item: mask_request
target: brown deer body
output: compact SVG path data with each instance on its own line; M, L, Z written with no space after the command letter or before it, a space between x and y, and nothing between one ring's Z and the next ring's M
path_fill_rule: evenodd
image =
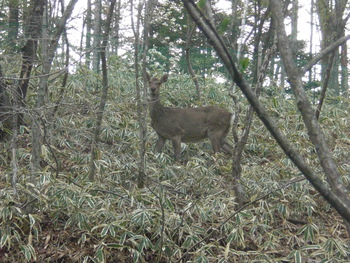
M226 110L218 107L212 106L193 108L174 108L164 107L160 102L160 87L162 83L166 82L168 78L167 74L163 75L160 79L156 78L151 78L149 74L147 74L150 87L150 93L151 97L150 102L150 110L151 124L158 136L158 140L156 146L156 151L159 152L163 149L166 140L170 140L173 145L175 158L176 162L180 160L181 150L181 142L196 142L209 137L214 153L222 150L227 153L232 155L232 146L226 141L226 137L229 131L231 124L232 114Z

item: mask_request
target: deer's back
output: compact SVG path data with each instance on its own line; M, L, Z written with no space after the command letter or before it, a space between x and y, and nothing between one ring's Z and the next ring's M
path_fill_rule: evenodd
M175 136L181 135L181 140L184 142L196 141L201 140L207 137L208 131L209 129L214 130L228 130L230 126L231 113L221 108L213 106L207 106L209 107L187 108L170 108L164 107L152 113L151 111L152 126L159 135L167 139L171 139Z

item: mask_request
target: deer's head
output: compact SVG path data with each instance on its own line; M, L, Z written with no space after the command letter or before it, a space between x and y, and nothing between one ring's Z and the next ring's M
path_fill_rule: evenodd
M151 78L149 74L147 72L147 78L149 82L149 86L151 95L153 97L158 97L160 92L160 88L161 84L167 81L168 79L168 74L163 75L159 80L157 77L155 77Z

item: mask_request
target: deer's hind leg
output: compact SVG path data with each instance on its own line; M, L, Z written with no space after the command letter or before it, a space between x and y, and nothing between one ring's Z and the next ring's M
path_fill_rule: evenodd
M166 140L165 138L159 135L158 136L158 140L156 144L155 150L160 153L162 150L165 144Z
M233 147L227 142L226 138L222 138L221 141L221 142L220 146L223 151L230 155L233 155Z
M220 142L222 134L222 132L221 131L213 130L209 130L208 133L208 137L211 143L213 150L214 154L215 153L220 151Z
M230 155L232 155L233 151L233 149L231 145L227 142L226 137L228 133L228 129L224 130L209 130L208 133L208 138L210 139L214 153L218 152L221 150Z

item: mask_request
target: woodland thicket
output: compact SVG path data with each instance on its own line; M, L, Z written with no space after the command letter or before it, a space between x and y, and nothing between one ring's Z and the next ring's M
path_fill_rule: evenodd
M348 262L350 256L348 219L350 175L350 106L347 63L346 26L349 10L348 1L311 1L313 29L322 33L316 51L312 32L309 40L298 40L298 14L303 7L298 1L226 1L230 11L224 11L216 1L200 1L196 4L203 21L196 21L196 10L187 5L194 1L88 1L79 14L79 1L53 1L5 0L0 5L0 15L4 22L0 24L0 226L0 262ZM172 143L167 143L162 153L153 151L157 137L150 124L147 107L148 100L146 71L157 77L169 72L169 80L162 86L161 103L169 107L220 106L234 113L236 119L227 138L235 149L234 157L219 153L213 154L209 141L182 144L183 163L174 162ZM288 150L259 109L259 105L251 106L252 100L245 88L251 89L268 116L292 147ZM302 111L303 93L310 104L311 117ZM295 65L301 72L302 91L290 65ZM280 22L286 21L291 31L287 42ZM337 164L332 175L326 164ZM293 61L289 62L285 49L293 55ZM227 47L227 53L219 48L221 44ZM313 133L312 127L321 127Z

